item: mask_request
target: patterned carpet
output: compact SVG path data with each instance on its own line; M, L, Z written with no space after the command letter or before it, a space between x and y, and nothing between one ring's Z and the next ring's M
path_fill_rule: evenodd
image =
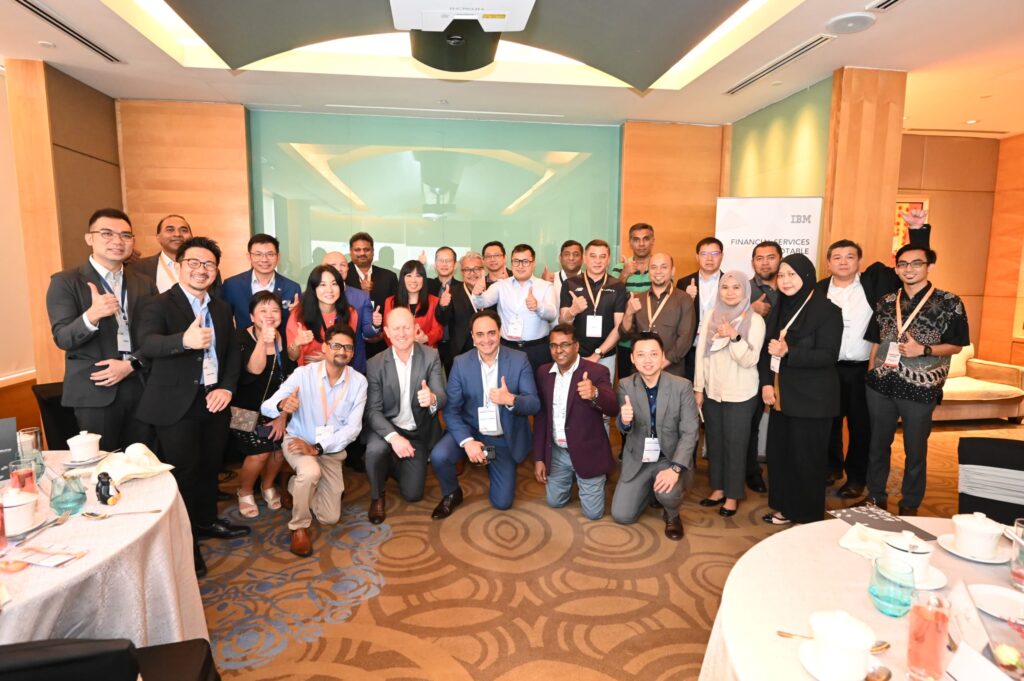
M486 499L486 472L468 467L461 480L467 501L446 521L432 521L429 514L440 498L435 479L429 474L426 499L407 505L392 487L388 500L388 521L376 527L367 521L368 487L364 476L346 472L345 508L340 525L322 530L314 523L315 556L302 560L288 552L287 512L262 510L251 537L231 542L203 542L211 574L200 582L217 663L226 680L337 679L368 681L524 681L544 678L571 681L696 680L724 581L737 558L755 543L778 530L760 522L768 495L751 494L735 517L727 520L695 503L708 493L705 462L701 463L682 511L686 536L678 543L665 540L660 512L649 510L635 526L618 526L608 517L596 522L585 521L576 500L564 509L549 509L528 463L520 467L516 505L506 513L491 510ZM993 421L937 426L931 440L928 491L921 514L948 516L956 511L956 442L961 435L1020 438L1024 429ZM903 457L895 454L890 490L898 489ZM234 503L227 515L239 521ZM843 505L840 499L830 496L829 505Z

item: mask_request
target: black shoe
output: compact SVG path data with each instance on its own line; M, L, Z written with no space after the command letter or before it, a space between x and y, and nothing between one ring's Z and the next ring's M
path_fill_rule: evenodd
M222 519L218 519L208 525L197 525L195 529L199 537L206 538L229 539L238 538L249 535L252 529L248 526L231 524L226 520Z
M463 494L461 488L457 488L455 492L444 497L432 513L432 518L436 520L447 518L454 510L458 506L463 502Z
M724 504L725 498L724 495L722 498L716 499L707 498L703 499L698 502L700 506L705 507L712 507Z
M909 516L913 517L918 515L918 508L912 508L899 506L898 511L898 516Z
M838 491L838 496L844 499L856 499L861 497L864 493L865 485L861 483L852 482L848 480Z
M769 513L762 516L762 520L766 523L773 525L787 525L792 523L792 521L784 517L777 516L777 514Z
M733 516L737 514L737 509L727 509L723 506L718 512L720 516L728 518Z
M198 543L194 543L194 567L197 578L205 577L207 573L207 567L201 553Z
M678 541L682 539L684 535L684 532L680 516L678 515L671 519L667 518L667 512L665 515L665 535L669 540Z
M217 495L217 502L225 501L229 501L238 498L229 493L218 490Z
M748 475L746 481L746 483L748 488L757 493L765 493L768 491L762 475L759 473Z

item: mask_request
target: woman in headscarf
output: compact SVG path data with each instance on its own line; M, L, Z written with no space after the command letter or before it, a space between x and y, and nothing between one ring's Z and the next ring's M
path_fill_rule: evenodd
M836 368L843 330L842 312L824 295L814 295L816 277L814 265L803 254L791 254L783 259L777 277L780 296L779 304L772 310L766 322L768 343L762 350L759 364L762 399L771 409L768 428L767 449L769 480L769 505L776 511L762 517L766 523L778 525L813 522L823 518L825 507L825 479L831 422L839 412L839 384Z
M703 411L711 487L713 491L709 497L699 502L704 507L721 506L718 513L725 518L735 515L739 501L745 497L746 454L751 433L749 425L758 406L759 378L757 366L765 333L764 320L750 308L750 280L740 271L729 271L720 278L715 306L702 325L697 342L694 384L695 398L699 409Z

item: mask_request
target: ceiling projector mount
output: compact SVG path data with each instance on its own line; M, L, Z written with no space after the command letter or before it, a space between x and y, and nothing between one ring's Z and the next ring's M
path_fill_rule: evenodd
M523 31L536 0L483 0L479 2L447 2L440 0L390 0L395 30L409 31L413 58L429 67L450 72L464 72L479 69L493 62L502 31Z

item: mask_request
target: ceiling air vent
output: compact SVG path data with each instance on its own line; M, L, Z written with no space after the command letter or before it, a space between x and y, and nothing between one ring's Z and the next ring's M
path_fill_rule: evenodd
M736 94L777 70L796 60L824 44L833 40L836 36L828 34L819 34L787 52L778 58L762 67L725 92L730 95Z
M89 39L65 22L40 5L30 0L13 0L18 4L31 12L41 19L69 36L85 47L112 63L120 63L122 61Z
M874 0L865 7L866 11L879 12L886 12L892 9L897 5L902 3L905 0Z

